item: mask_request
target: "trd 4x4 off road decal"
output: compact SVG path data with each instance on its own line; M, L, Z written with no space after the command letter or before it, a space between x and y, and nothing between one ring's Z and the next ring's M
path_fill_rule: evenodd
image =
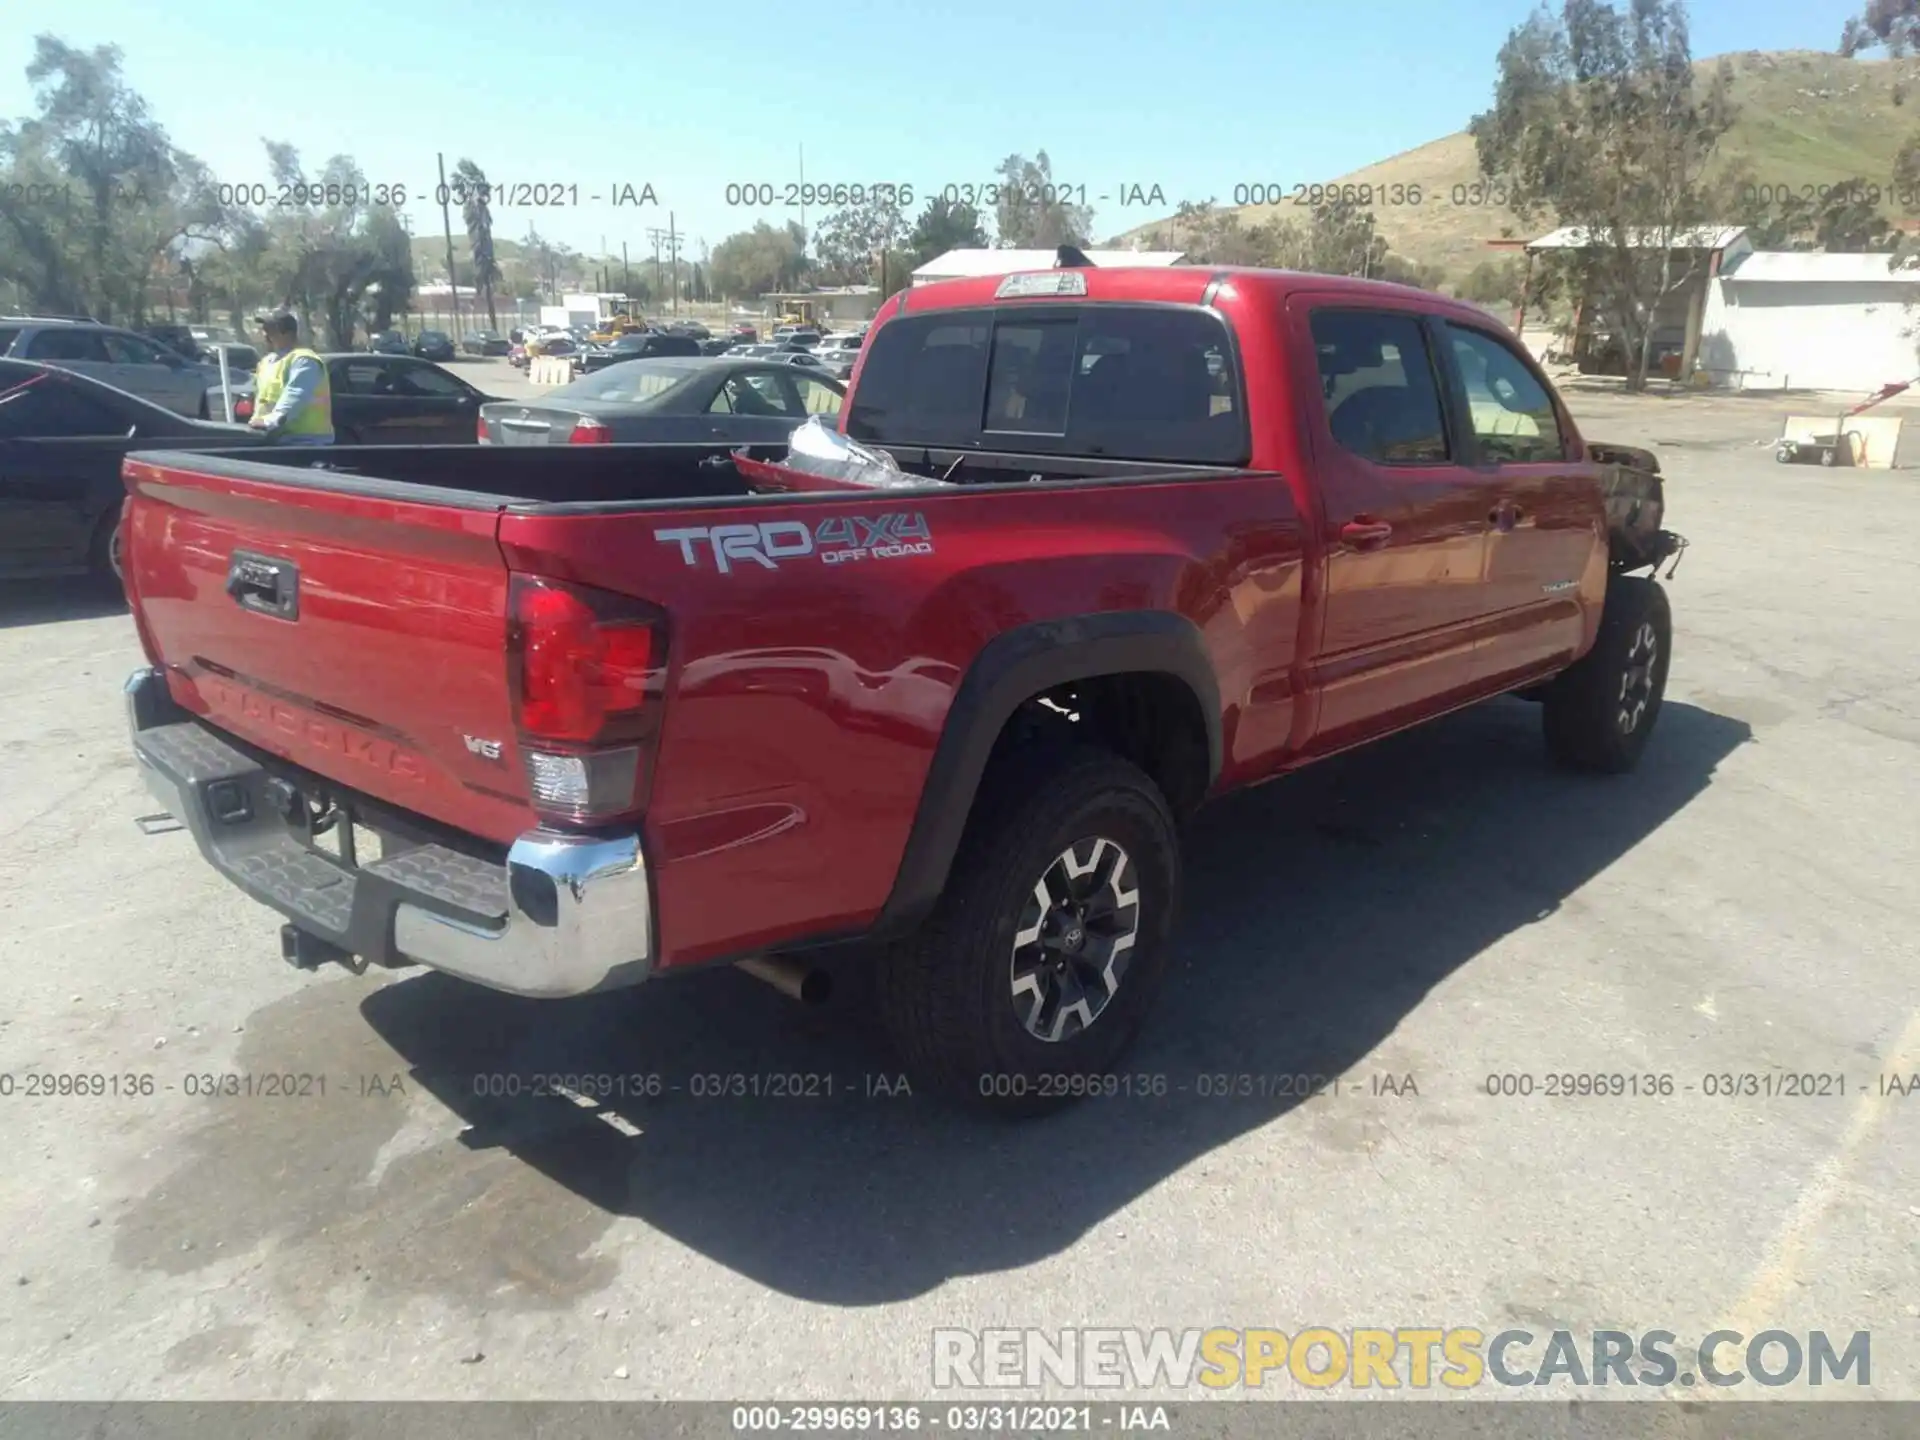
M703 547L711 552L716 569L724 575L740 564L751 563L774 570L782 560L817 556L822 563L833 564L934 553L929 528L922 514L898 512L872 516L834 516L811 527L799 520L655 530L658 542L678 545L687 566L699 566Z

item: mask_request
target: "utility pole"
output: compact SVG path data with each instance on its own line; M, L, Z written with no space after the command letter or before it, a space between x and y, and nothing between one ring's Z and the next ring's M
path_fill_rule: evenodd
M456 340L461 335L458 300L458 286L450 219L450 209L443 152L437 156L439 172L439 193L442 211L451 306L453 310L455 334Z
M807 232L806 216L804 166L804 143L798 145L799 163L799 175L801 204L800 209L800 223L804 236Z
M654 247L655 284L654 288L656 301L661 288L660 267L660 254L662 242L667 232L658 227L648 227L647 234Z
M630 294L631 288L631 281L627 243L623 238L622 247L623 275L623 292Z
M674 215L670 210L668 251L672 275L672 311L677 317L678 311L678 237L674 227Z

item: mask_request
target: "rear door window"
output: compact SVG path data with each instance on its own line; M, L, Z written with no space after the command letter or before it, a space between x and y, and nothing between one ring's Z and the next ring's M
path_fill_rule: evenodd
M156 342L121 332L103 332L102 343L111 361L116 364L167 365L167 351Z
M38 331L28 342L25 358L53 362L87 362L110 363L99 332L87 329L58 327Z
M753 372L729 377L709 407L709 412L768 418L803 418L792 395L782 387L780 375L769 372Z
M458 380L428 365L397 366L394 378L395 393L423 398L450 399L459 397L464 391Z
M0 392L0 439L83 437L125 437L130 423L72 384L49 378L31 381Z
M337 362L329 368L330 385L345 394L359 396L387 395L393 393L388 367L376 361Z
M1245 463L1249 453L1244 407L1228 330L1212 312L1176 307L1114 304L944 312L895 320L880 328L850 409L847 430L851 438L870 442L1031 451L1180 463L1232 465Z
M1315 310L1310 319L1328 425L1334 442L1355 455L1385 465L1446 464L1451 460L1439 386L1421 322L1415 315L1383 311Z
M841 393L818 378L801 373L785 377L797 394L802 411L808 415L838 416L841 408Z

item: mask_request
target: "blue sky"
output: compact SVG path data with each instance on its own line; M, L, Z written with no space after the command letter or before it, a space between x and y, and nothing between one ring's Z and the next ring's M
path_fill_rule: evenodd
M1236 183L1323 181L1458 129L1490 98L1496 49L1532 6L1524 0L1484 0L1477 7L1385 0L1366 5L1243 0L1186 5L1125 0L982 0L943 4L845 0L820 6L740 0L710 7L615 0L313 0L276 19L269 4L200 0L184 7L143 0L7 0L15 21L0 38L0 116L26 113L32 101L23 73L39 28L79 45L120 44L127 76L178 145L201 156L227 182L268 180L261 135L294 143L311 172L340 151L356 157L370 181L408 187L416 234L437 231L435 152L475 158L493 181L570 187L561 207L496 209L496 233L518 239L529 226L581 249L652 255L647 229L674 220L690 254L759 219L799 218L796 210L728 205L727 185L796 181L802 144L810 183L983 184L1004 155L1048 150L1056 182L1085 186L1100 237L1166 212L1119 206L1122 186L1160 187L1167 200L1229 198ZM1753 49L1832 49L1852 4L1802 0L1697 0L1691 13L1695 56ZM621 183L655 188L658 210L609 204Z

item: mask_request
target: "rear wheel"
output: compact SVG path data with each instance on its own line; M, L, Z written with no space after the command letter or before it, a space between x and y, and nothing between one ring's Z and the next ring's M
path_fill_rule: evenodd
M1623 773L1634 768L1647 744L1663 702L1671 650L1671 614L1663 588L1649 577L1617 577L1609 583L1599 634L1587 655L1551 683L1545 697L1543 720L1547 744L1555 759L1570 768L1601 773Z
M90 543L88 561L90 574L101 583L124 589L123 552L123 532L120 507L116 506L99 520Z
M926 925L882 957L876 983L882 1021L915 1082L946 1095L1009 1114L1036 1114L1099 1091L1101 1079L1133 1042L1163 974L1181 878L1176 826L1165 800L1148 775L1108 752L1075 748L1031 754L989 776L941 899Z

